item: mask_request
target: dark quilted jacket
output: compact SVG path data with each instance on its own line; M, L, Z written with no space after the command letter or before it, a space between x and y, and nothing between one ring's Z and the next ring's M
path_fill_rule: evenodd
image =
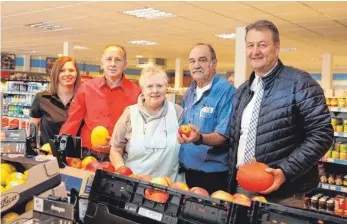
M291 67L285 66L279 61L275 69L268 76L264 77L265 86L264 95L261 106L258 122L255 157L258 162L262 162L273 168L281 168L285 174L286 180L278 190L272 194L272 196L306 192L317 187L319 180L317 164L319 160L327 151L331 145L333 140L333 132L331 121L330 113L326 104L323 90L320 86L308 73ZM244 109L249 102L253 93L249 88L255 76L254 72L250 76L250 81L247 81L238 88L233 103L233 112L231 122L231 130L229 160L229 191L234 194L236 184L235 175L236 177L237 150L239 141L241 126L241 118Z

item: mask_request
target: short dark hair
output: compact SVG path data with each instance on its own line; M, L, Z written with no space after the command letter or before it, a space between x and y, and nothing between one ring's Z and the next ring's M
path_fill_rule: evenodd
M124 47L118 44L109 44L105 46L103 51L103 55L107 49L111 47L115 47L123 51L124 53L124 58L126 62L127 60L127 54Z
M191 50L197 46L207 46L209 48L211 56L212 61L213 60L217 59L216 56L216 54L214 48L209 44L202 43L198 43L196 44L191 48L190 53L191 51Z
M276 42L276 43L280 41L279 34L279 32L276 26L271 22L267 20L259 20L251 24L249 24L246 28L246 35L247 37L247 33L251 30L267 30L271 31L273 38L274 42Z

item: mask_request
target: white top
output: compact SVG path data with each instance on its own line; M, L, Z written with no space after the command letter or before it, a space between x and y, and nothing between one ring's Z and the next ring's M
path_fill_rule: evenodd
M241 124L241 133L238 147L237 160L237 168L238 168L244 164L245 148L249 130L248 131L249 127L251 120L251 119L256 97L254 97L258 92L260 88L260 77L256 74L250 88L254 93L254 94L251 100L245 108L242 115ZM276 64L269 72L262 76L263 77L267 76L272 70L276 67L277 63Z
M210 89L212 85L212 80L209 84L201 88L200 89L197 85L196 90L196 101L198 101L201 97L204 92Z
M185 181L184 174L178 174L179 164L179 157L178 157L180 146L176 137L178 128L178 124L175 107L173 103L168 101L168 111L166 115L158 119L155 119L145 123L143 118L139 111L138 104L130 106L130 115L132 130L132 135L127 144L128 157L124 159L124 164L137 174L147 174L152 176L153 178L163 176L167 176L171 178L172 182L181 181Z

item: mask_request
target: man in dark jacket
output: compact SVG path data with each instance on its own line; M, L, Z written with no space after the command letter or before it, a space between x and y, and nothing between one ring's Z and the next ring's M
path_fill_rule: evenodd
M233 112L231 121L229 161L229 189L231 193L242 193L251 197L256 195L238 186L236 179L237 168L254 160L265 163L270 167L265 171L274 175L274 184L261 193L271 202L298 207L302 206L304 193L318 187L319 180L317 164L319 160L327 151L332 144L333 134L330 115L322 88L307 72L291 67L283 65L278 57L280 50L279 34L275 25L268 21L262 20L246 26L246 48L247 60L253 71L249 79L238 88L233 103Z

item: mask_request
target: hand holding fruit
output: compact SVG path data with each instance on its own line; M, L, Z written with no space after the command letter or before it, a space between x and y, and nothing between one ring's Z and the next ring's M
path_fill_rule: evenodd
M106 145L94 145L93 148L94 151L101 152L108 154L110 153L111 145L109 144L111 137L109 136L106 137L107 143Z
M272 192L277 190L285 181L285 176L282 170L280 169L267 168L264 170L268 173L272 174L274 178L273 184L267 189L265 191L259 192L262 194L268 194Z
M182 144L193 143L199 140L200 136L200 129L197 127L191 124L187 125L182 125L178 130L177 139L178 143Z
M110 153L110 149L111 147L109 143L111 138L108 131L105 127L101 126L98 126L94 128L91 134L91 141L94 151L106 153Z

